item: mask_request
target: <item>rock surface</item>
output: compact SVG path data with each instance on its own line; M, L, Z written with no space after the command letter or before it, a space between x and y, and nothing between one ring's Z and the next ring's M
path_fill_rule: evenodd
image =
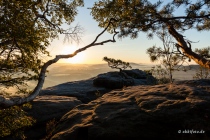
M102 74L99 74L93 81L93 85L100 87L104 87L114 89L123 88L125 86L142 85L152 85L156 83L156 79L151 75L149 75L145 72L141 70L137 69L134 69L130 70L123 70L123 73L125 73L127 77L128 78L123 77L123 75L119 72L110 72Z
M76 106L83 103L74 97L58 96L46 95L44 96L39 96L31 103L32 105L32 109L27 110L28 114L34 118L35 120L36 118L36 124L30 129L26 131L26 136L31 140L37 140L41 138L46 135L46 123L54 119L57 121L65 114L70 110Z
M77 81L73 82L69 82L57 85L58 86L49 87L45 89L43 89L40 93L40 95L51 95L64 96L75 97L84 103L87 103L93 100L94 100L105 93L109 92L113 89L117 89L122 88L125 86L139 85L143 85L154 84L155 78L151 76L149 76L144 72L140 70L136 69L132 70L125 70L125 73L131 78L126 79L119 75L119 72L109 72L104 74L100 74L96 77L85 80Z
M98 87L102 87L114 89L123 88L125 86L133 86L134 84L134 79L130 77L128 78L121 77L123 76L118 72L109 72L104 74L99 74L93 81L93 85Z
M92 79L77 81L73 82L69 82L57 85L58 86L55 86L44 89L40 92L40 96L45 95L49 95L64 96L75 97L79 100L84 103L87 103L95 99L99 96L112 90L102 87L97 87L93 86L93 78L90 78ZM99 93L100 95L98 95Z
M109 139L122 140L133 139L131 140L148 139L189 139L193 140L202 139L209 139L210 135L210 81L208 80L201 84L199 82L184 82L169 84L150 86L143 85L139 86L128 87L121 90L116 90L105 94L99 98L86 104L78 105L62 117L55 129L51 138L51 140L65 140L70 139L79 140L83 139L98 140L105 140ZM194 131L190 135L190 130Z
M27 110L28 114L37 120L36 124L31 128L26 131L26 136L31 139L38 139L46 135L46 123L54 119L59 120L63 115L76 106L83 103L87 103L91 101L96 99L106 93L113 90L107 87L97 87L93 85L93 80L96 78L91 78L91 79L72 82L65 83L55 86L47 88L41 91L39 96L32 102L32 106L33 108L29 110ZM133 78L129 79L133 82L134 82ZM136 70L133 71L136 72ZM112 78L112 76L109 77ZM111 73L113 72L108 72ZM117 73L119 72L114 72Z

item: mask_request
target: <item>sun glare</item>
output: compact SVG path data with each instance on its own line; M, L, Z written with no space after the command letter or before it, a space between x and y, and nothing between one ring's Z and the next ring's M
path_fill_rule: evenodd
M61 62L68 63L75 63L73 64L79 63L83 63L85 55L83 54L85 53L80 52L82 53L79 53L75 56L71 58L61 60L63 61ZM79 47L73 46L64 46L61 52L61 54L70 54L77 50L78 48L79 50Z

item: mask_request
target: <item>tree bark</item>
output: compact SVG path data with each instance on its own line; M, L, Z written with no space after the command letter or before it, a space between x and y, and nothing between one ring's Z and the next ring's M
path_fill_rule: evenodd
M182 35L177 32L172 25L168 24L168 30L171 35L175 38L178 43L177 46L178 44L178 48L179 46L184 54L185 55L191 59L195 61L195 62L203 67L210 69L210 61L205 58L202 56L192 51L191 47L189 46L188 45L188 44L191 45L190 43L185 41Z
M54 59L50 60L45 63L44 64L41 69L39 76L38 82L36 87L35 87L33 91L29 96L25 97L17 97L5 98L1 96L0 97L0 109L5 109L15 105L21 105L25 103L29 102L35 99L39 94L39 93L43 86L45 79L46 75L45 74L48 67L54 63L55 63L60 59L64 59L73 57L79 53L93 46L102 45L109 42L116 42L115 39L116 34L118 34L119 33L114 30L113 38L108 40L102 41L97 43L98 38L107 30L110 25L113 25L113 21L117 21L116 20L112 18L109 22L106 28L99 34L98 35L93 42L88 45L77 50L74 53L66 55L57 55Z

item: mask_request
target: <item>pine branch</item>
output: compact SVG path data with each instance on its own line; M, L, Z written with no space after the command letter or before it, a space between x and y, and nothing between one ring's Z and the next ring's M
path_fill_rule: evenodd
M106 43L112 42L116 42L115 37L118 33L114 28L114 32L113 37L114 38L103 41L97 43L98 39L109 27L110 26L114 24L112 23L117 21L116 20L112 18L111 18L107 26L101 33L97 35L94 41L88 45L77 50L74 53L65 55L57 55L55 58L48 61L42 66L41 71L39 75L38 83L34 90L33 91L29 96L25 97L19 97L9 98L5 98L1 96L0 97L0 109L3 109L8 108L15 105L21 105L31 101L35 99L39 94L40 90L41 90L45 80L47 68L54 63L55 63L60 59L65 59L73 57L79 53L91 47L99 45L103 45Z

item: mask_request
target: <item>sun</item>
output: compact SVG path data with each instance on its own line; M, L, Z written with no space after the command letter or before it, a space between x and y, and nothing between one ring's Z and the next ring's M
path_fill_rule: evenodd
M82 53L79 53L73 57L72 58L64 59L63 58L62 62L67 63L73 63L74 64L79 63L83 63L84 61L85 56L84 53L80 52ZM77 50L78 48L79 50L79 47L73 46L64 46L61 52L61 54L70 54Z

